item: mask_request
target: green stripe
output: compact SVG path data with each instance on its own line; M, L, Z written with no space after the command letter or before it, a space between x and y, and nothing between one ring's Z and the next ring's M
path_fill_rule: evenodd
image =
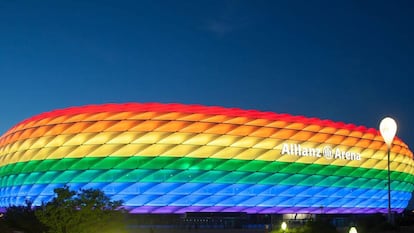
M150 157L138 156L140 157L95 157L62 159L22 162L7 165L0 168L0 187L9 187L15 185L19 185L39 183L91 182L181 182L226 183L269 184L323 186L386 189L387 179L387 170L346 167L326 165L295 163L240 160L233 159L229 160L205 158ZM413 192L414 175L406 173L392 171L391 176L393 190Z
M240 160L233 159L227 160L223 159L201 158L184 158L163 156L161 157L147 157L143 156L127 157L118 157L113 156L109 157L92 157L40 160L21 162L0 167L0 177L15 174L49 171L76 170L98 169L96 170L107 169L173 169L184 170L188 169L195 170L213 170L230 171L253 172L278 173L297 174L313 175L314 174L328 176L343 176L372 179L387 179L387 171L378 169L356 168L354 167L327 165L280 162L276 161ZM414 183L414 176L407 173L391 171L391 179L405 182Z
M177 170L165 169L157 170L145 169L125 170L115 169L113 170L77 170L55 171L26 173L4 177L1 180L0 188L22 185L58 183L118 182L177 182L186 183L190 182L205 183L228 183L251 184L305 186L340 187L374 189L385 189L387 183L385 180L331 176L312 175L276 173L274 174L259 172L254 173L233 171L234 172L211 170L212 171L192 170ZM391 185L393 190L412 192L414 186L410 183L397 181L392 181Z

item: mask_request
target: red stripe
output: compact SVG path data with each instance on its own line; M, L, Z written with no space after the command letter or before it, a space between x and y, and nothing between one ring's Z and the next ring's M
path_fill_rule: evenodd
M72 115L88 113L111 112L144 112L148 111L161 112L170 112L195 113L211 115L224 115L234 117L246 117L256 119L266 119L274 121L298 122L306 124L314 124L327 127L346 129L353 131L357 131L379 135L379 132L373 128L367 128L363 126L357 126L353 124L346 124L342 122L334 122L330 120L323 120L316 118L309 118L302 116L295 116L288 114L279 114L271 112L265 112L254 110L244 110L237 108L227 108L216 106L190 105L179 104L175 103L171 104L153 103L127 103L123 104L113 104L91 105L54 110L52 111L39 114L25 120L12 127L14 128L32 121L35 121L46 118L51 118L65 115Z

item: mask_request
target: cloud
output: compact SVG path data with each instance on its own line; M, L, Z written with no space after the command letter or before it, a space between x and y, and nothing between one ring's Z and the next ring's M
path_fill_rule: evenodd
M218 36L225 36L232 33L242 30L254 23L256 17L251 13L250 8L244 5L237 1L227 1L216 8L216 12L211 12L209 19L205 22L204 26L206 30Z
M233 25L230 23L222 21L214 20L213 20L207 23L207 30L219 36L223 36L232 32L236 30L237 28L237 26Z

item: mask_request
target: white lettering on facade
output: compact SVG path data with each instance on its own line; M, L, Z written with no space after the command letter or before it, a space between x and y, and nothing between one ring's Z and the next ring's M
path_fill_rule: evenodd
M318 148L312 148L302 147L301 145L297 144L288 144L284 143L282 147L282 150L281 155L286 154L300 156L304 156L321 157L321 150Z
M361 160L361 156L359 153L341 150L337 148L333 150L330 146L325 146L323 149L317 148L308 147L304 147L299 144L292 144L284 143L282 146L281 155L291 155L307 157L323 157L330 160L332 159L351 160Z

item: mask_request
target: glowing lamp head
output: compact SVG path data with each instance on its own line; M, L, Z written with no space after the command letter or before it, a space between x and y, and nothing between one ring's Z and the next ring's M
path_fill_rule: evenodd
M385 117L380 123L380 127L379 125L381 135L384 139L384 140L388 147L391 147L392 142L395 136L397 129L397 125L394 119L393 119L389 117Z
M349 233L357 233L357 231L356 227L352 226L354 227L352 227L349 229Z
M282 230L285 231L286 231L287 227L287 223L286 222L282 222L281 227Z

